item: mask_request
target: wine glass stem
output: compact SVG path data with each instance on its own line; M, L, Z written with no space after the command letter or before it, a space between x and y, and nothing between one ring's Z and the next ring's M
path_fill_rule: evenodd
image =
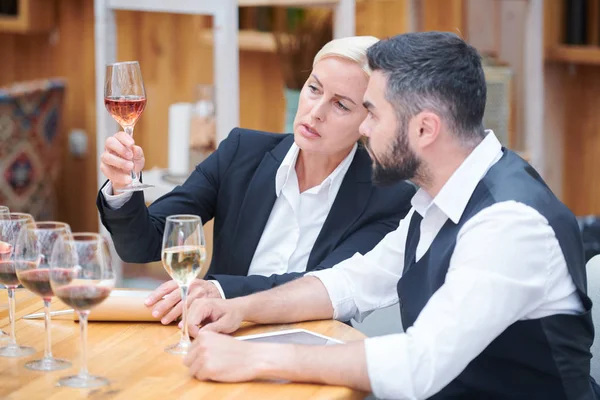
M7 287L8 295L9 310L10 330L10 344L15 346L17 345L15 331L15 288L9 286Z
M89 311L79 311L79 320L81 340L81 364L80 369L79 376L86 377L88 376L87 361L87 331L88 319Z
M132 184L134 184L138 183L138 178L136 174L134 168L133 170L132 168L131 173ZM133 137L133 132L134 128L133 126L129 126L124 128L125 132L130 136ZM132 151L133 153L133 149L131 149Z
M50 311L51 301L48 299L44 299L44 310L46 338L44 357L46 359L52 359L51 342L51 320Z
M191 342L189 336L187 321L187 302L188 286L181 286L182 309L182 322L183 326L182 328L181 343L186 343L190 344Z

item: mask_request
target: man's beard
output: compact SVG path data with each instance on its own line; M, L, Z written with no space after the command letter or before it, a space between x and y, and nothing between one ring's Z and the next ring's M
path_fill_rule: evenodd
M408 141L407 130L405 126L401 126L394 142L388 152L379 157L376 156L370 148L369 143L366 145L373 162L372 180L375 185L382 186L391 185L404 180L410 180L414 181L420 175L421 161L415 153L410 147Z

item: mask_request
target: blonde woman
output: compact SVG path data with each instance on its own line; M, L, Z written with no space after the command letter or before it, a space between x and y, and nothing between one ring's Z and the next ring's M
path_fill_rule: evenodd
M103 223L111 234L118 253L125 262L145 263L160 260L162 236L166 217L175 214L198 214L204 223L214 218L214 243L212 260L206 280L196 280L190 289L190 298L209 297L233 298L272 288L302 276L308 272L328 268L355 254L368 252L389 232L395 229L410 208L410 200L416 190L406 182L384 187L375 187L371 182L372 162L366 150L359 143L359 126L368 114L362 102L370 74L365 51L378 40L372 37L348 37L331 41L315 56L312 72L301 91L293 134L275 134L239 128L233 130L214 153L198 166L185 183L146 208L142 192L118 194L118 189L129 183L131 167L140 172L144 165L143 152L127 134L120 132L107 139L100 166L108 181L100 191L97 202ZM153 308L153 315L167 325L181 314L180 293L175 282L169 281L160 286L147 300L147 305Z

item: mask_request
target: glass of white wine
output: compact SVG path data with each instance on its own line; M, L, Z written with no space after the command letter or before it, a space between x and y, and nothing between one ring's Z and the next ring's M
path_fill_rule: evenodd
M206 258L205 240L202 221L198 215L174 215L167 217L164 231L162 247L162 262L165 269L172 278L177 282L181 291L182 313L182 331L180 341L176 344L166 347L165 351L172 354L186 354L191 344L188 331L187 320L187 296L189 287L195 278L203 278L206 273L204 266Z

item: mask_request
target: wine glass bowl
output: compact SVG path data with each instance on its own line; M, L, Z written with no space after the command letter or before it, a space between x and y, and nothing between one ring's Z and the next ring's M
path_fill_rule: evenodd
M110 64L106 66L105 84L104 93L104 101L106 109L115 121L120 124L127 134L133 137L133 133L134 127L146 107L146 94L140 67L138 61L129 61ZM123 192L143 190L154 186L141 183L136 173L132 169L131 174L132 183L125 187L118 190Z
M50 274L49 263L55 243L60 239L68 239L72 233L69 225L65 223L49 221L50 222L38 222L28 226L21 230L15 247L15 264L17 276L22 285L31 292L42 298L44 305L45 327L46 337L44 357L24 364L26 368L39 371L51 371L63 369L70 367L71 363L65 360L54 358L51 349L51 321L50 312L51 300L54 295L50 282Z
M181 291L182 313L182 331L180 341L176 344L167 347L165 351L172 354L186 354L191 344L189 337L187 323L187 297L188 289L193 280L206 274L205 264L206 256L205 240L202 222L199 216L191 215L175 215L167 217L163 236L162 251L162 263L167 272L178 285Z
M64 377L59 380L58 385L79 388L89 388L103 386L109 384L108 378L90 375L87 369L87 320L91 310L109 296L115 284L115 276L110 255L108 241L99 234L91 233L74 233L71 238L57 241L53 250L50 263L50 282L55 295L66 304L73 308L78 313L82 340L80 372L76 375Z
M0 241L1 245L0 260L0 283L6 287L8 293L10 332L10 336L8 344L0 348L0 356L5 357L21 357L30 355L36 352L33 347L17 345L15 330L15 307L16 303L15 296L15 290L20 283L17 274L16 269L15 248L20 232L27 227L33 226L34 220L31 215L22 213L0 214Z

